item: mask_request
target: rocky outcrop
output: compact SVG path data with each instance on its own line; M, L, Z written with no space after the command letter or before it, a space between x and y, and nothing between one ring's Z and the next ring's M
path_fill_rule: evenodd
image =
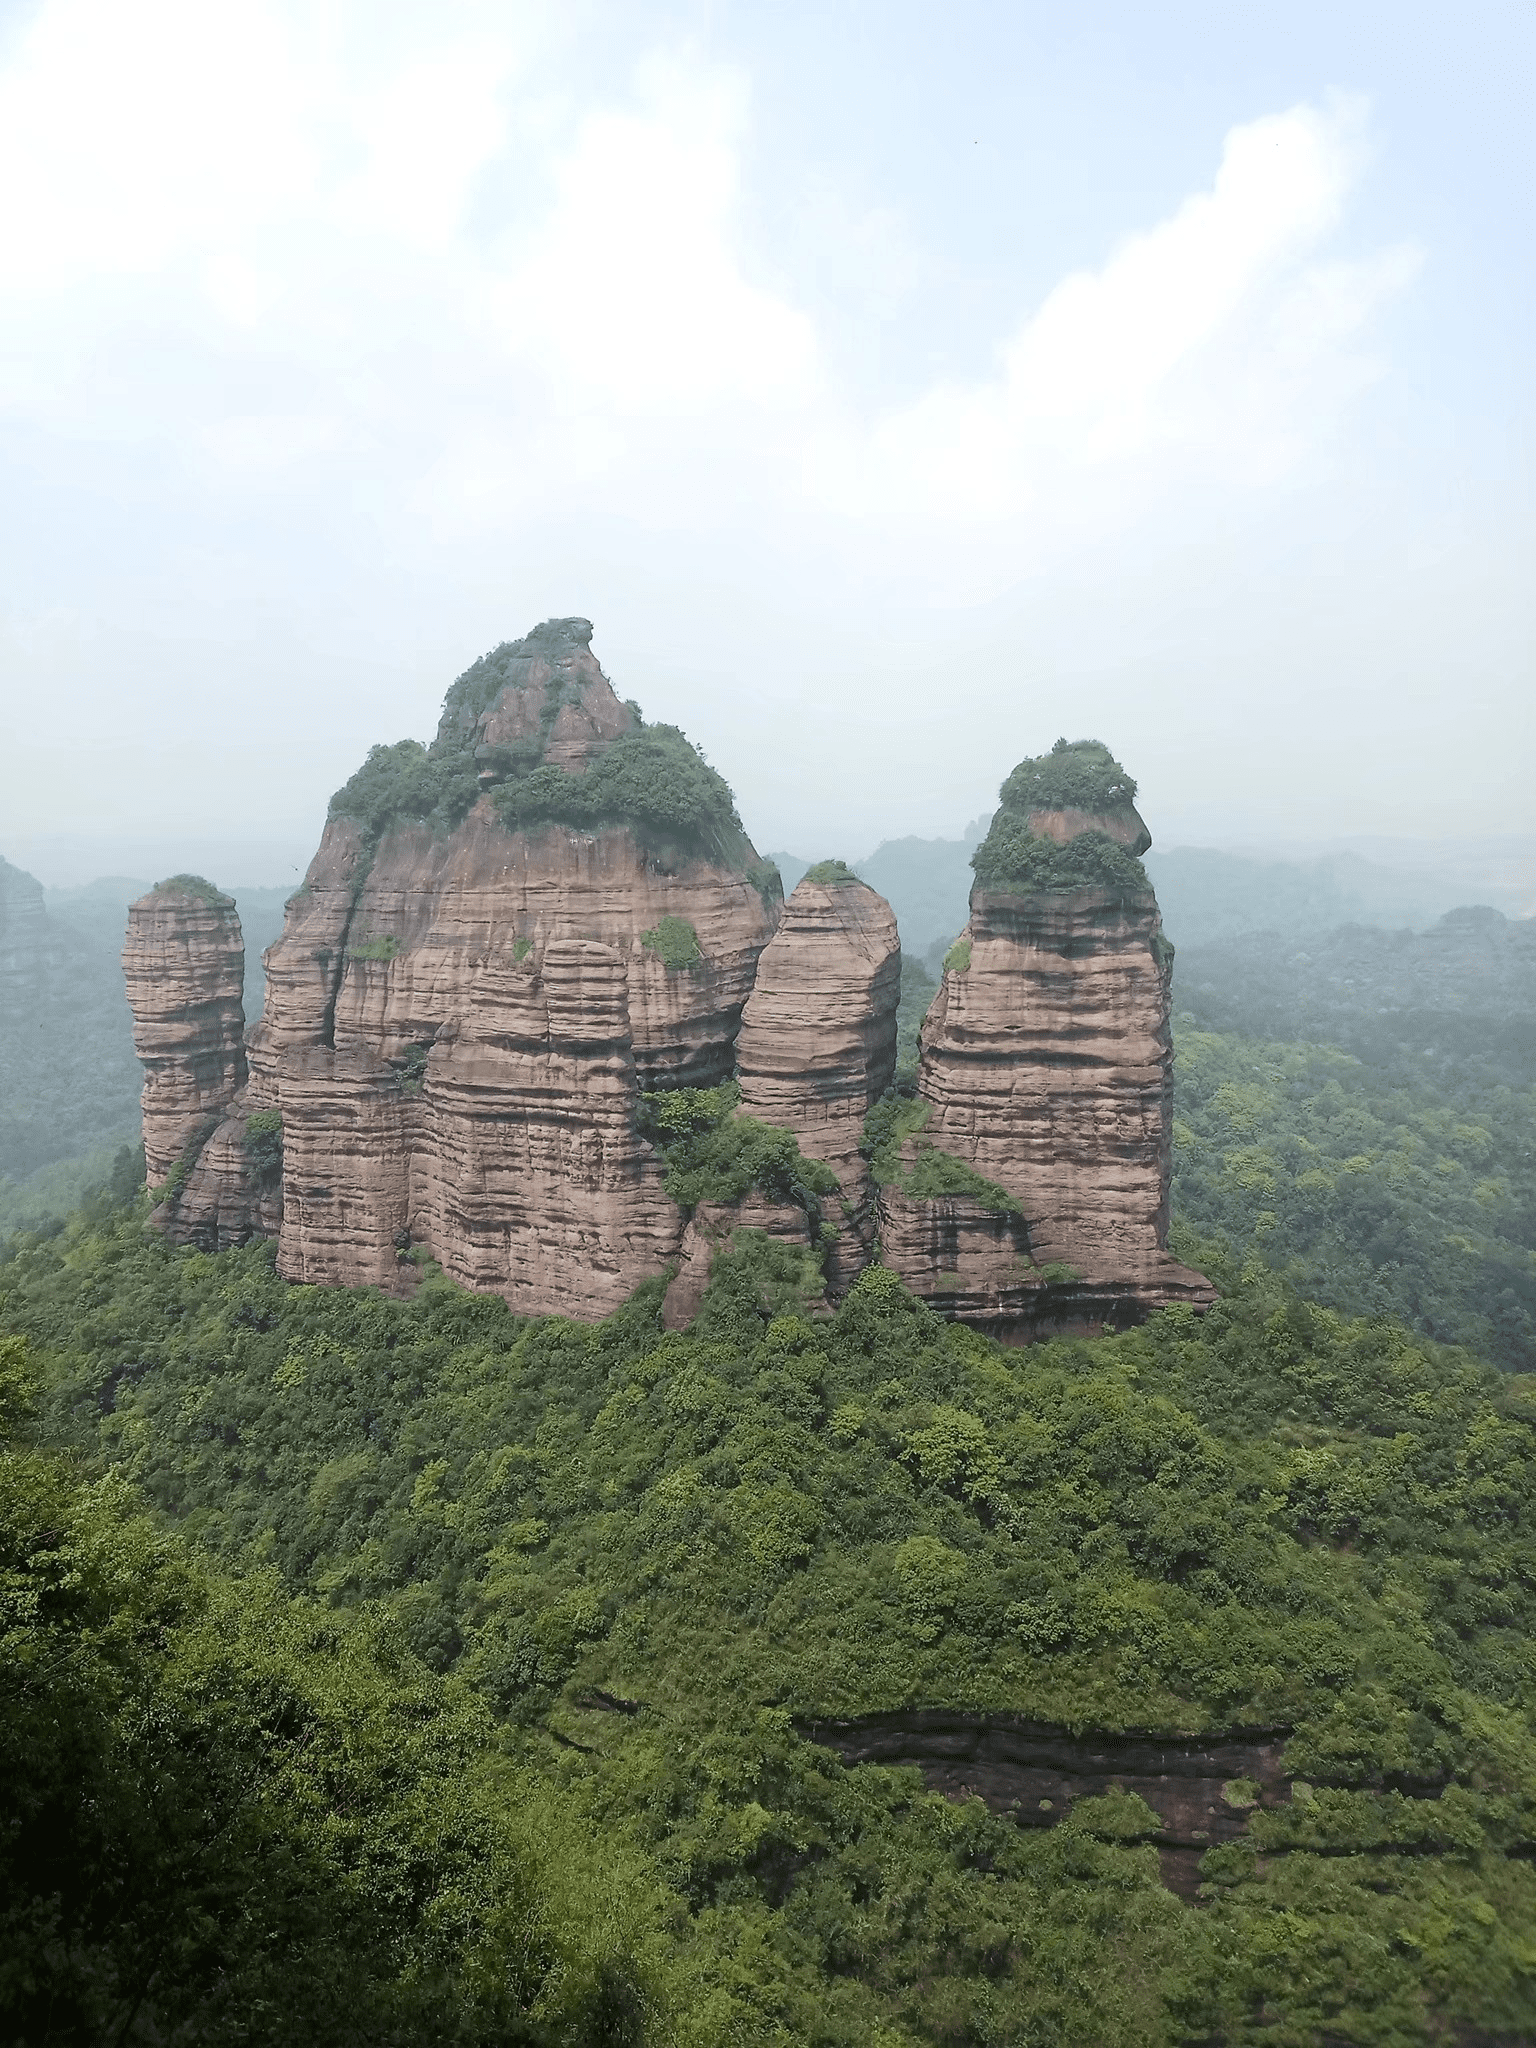
M919 1199L894 1182L881 1189L883 1251L913 1291L1006 1339L1124 1324L1177 1300L1203 1305L1215 1297L1203 1277L1179 1265L1167 1252L1171 1150L1170 948L1163 939L1156 899L1135 856L1150 840L1128 797L1109 806L1033 803L1012 813L1006 801L1011 784L1031 786L1077 764L1058 755L1022 765L1004 786L1005 803L978 855L970 918L922 1029L918 1093L928 1115L901 1155L910 1169L918 1146L931 1145L1015 1200L1015 1215L962 1195ZM1123 788L1135 785L1097 748Z
M1168 1257L1169 955L1137 852L1148 842L1128 776L1093 742L1019 764L977 859L970 922L922 1032L918 1101L891 1098L902 959L890 906L837 862L809 871L787 907L743 832L726 787L681 735L618 700L592 654L587 621L555 620L479 661L450 688L436 740L377 749L336 798L319 850L266 957L266 1010L241 1052L239 926L229 901L185 876L134 905L125 960L141 1058L151 1180L178 1169L161 1221L177 1238L217 1247L276 1230L279 1272L296 1281L404 1288L422 1247L464 1286L499 1292L519 1313L601 1317L670 1268L664 1320L674 1328L693 1317L722 1246L750 1251L732 1270L773 1304L835 1298L876 1251L934 1306L1009 1338L1105 1324L1211 1291ZM646 1111L643 1094L715 1086L736 1074L742 1112L782 1134L731 1124L716 1095ZM669 1131L671 1170L642 1133Z
M162 1185L190 1145L201 1142L223 1117L246 1082L243 1004L244 946L234 903L197 877L179 877L161 884L130 906L122 963L132 1013L135 1050L145 1070L142 1103L146 1168L150 1186Z
M825 1211L838 1236L831 1258L834 1291L843 1292L867 1260L874 1235L872 1191L868 1162L861 1152L866 1115L891 1084L896 1062L896 1013L900 995L901 955L895 919L885 900L853 876L812 870L792 893L777 931L758 962L755 985L745 1007L736 1052L744 1112L794 1131L804 1155L824 1161L838 1177L842 1200L829 1199Z
M424 1244L456 1280L500 1292L520 1312L602 1316L677 1253L686 1219L662 1190L660 1160L636 1131L640 1092L661 1086L712 1085L730 1076L740 1017L779 908L739 827L726 850L654 828L645 815L584 826L553 819L518 826L498 796L559 793L559 778L584 778L611 745L641 730L637 714L617 699L591 655L586 621L556 621L478 665L451 691L439 735L440 776L473 775L461 823L396 815L371 832L366 818L338 811L267 959L268 1005L250 1044L254 1099L282 1110L286 1185L278 1269L295 1279L395 1284L406 1247Z
M226 1251L258 1238L277 1236L282 1218L281 1146L253 1135L248 1092L241 1091L230 1111L200 1146L182 1178L177 1176L152 1219L173 1242L192 1245L207 1251Z

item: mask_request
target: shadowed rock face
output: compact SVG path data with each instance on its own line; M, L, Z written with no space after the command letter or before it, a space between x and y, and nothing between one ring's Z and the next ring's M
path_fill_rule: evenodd
M896 1062L896 1014L900 993L900 949L895 919L885 900L859 881L820 883L807 876L788 900L780 926L758 962L756 982L743 1014L736 1059L744 1112L794 1131L804 1154L825 1161L837 1175L849 1214L841 1217L834 1200L827 1211L838 1230L835 1285L843 1290L866 1261L872 1239L872 1192L867 1161L860 1154L865 1116L890 1085Z
M234 902L213 892L162 885L130 905L122 962L132 1014L135 1051L145 1069L142 1104L147 1176L151 1186L163 1183L190 1143L225 1114L247 1079L243 1008L244 945Z

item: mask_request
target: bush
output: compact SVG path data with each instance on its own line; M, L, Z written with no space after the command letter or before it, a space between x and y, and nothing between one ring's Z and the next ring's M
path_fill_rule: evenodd
M728 785L676 727L644 725L633 705L637 729L619 736L577 776L543 759L560 707L575 694L556 678L546 688L537 731L515 745L476 752L477 720L517 673L528 643L505 643L472 665L448 690L436 737L428 747L413 739L372 748L364 764L332 798L328 815L356 819L370 854L387 831L406 821L424 822L436 833L456 829L484 789L492 791L498 814L509 830L529 830L548 823L586 830L629 825L645 840L740 866L749 849ZM758 864L752 878L767 900L783 892L772 864Z
M944 972L966 973L971 963L972 942L967 938L961 938L956 940L946 953L942 963Z
M715 1089L681 1089L643 1096L642 1128L668 1162L662 1185L679 1206L690 1212L701 1204L738 1202L753 1187L771 1199L805 1209L812 1228L820 1228L821 1198L838 1190L836 1175L822 1162L802 1157L794 1132L736 1113L741 1091L733 1081Z
M996 891L1027 894L1064 893L1097 887L1125 894L1147 892L1151 886L1141 861L1100 831L1084 831L1064 844L1031 833L1025 817L1000 810L987 837L971 858L979 885Z
M668 915L661 918L657 926L642 933L642 945L659 957L669 972L681 971L701 963L703 956L699 946L695 927L689 921Z
M283 1163L283 1119L279 1110L267 1110L254 1113L246 1119L242 1143L256 1181L262 1188L281 1184Z
M196 874L182 873L155 883L152 894L179 894L193 897L209 907L221 909L234 909L235 899L219 890L205 878Z
M643 838L675 843L686 849L735 864L743 860L747 843L728 785L676 727L659 725L621 736L578 777L546 763L497 787L493 801L508 829L527 829L542 823L562 823L585 829L629 825Z
M1061 737L1048 755L1026 758L1015 767L1001 786L1000 799L1006 809L1019 812L1073 808L1101 814L1134 804L1138 785L1099 740L1068 741Z
M812 865L801 879L823 886L838 886L860 882L860 877L841 859L826 859Z

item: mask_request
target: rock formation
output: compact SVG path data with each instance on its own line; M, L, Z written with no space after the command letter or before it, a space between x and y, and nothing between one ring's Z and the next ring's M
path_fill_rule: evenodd
M954 949L921 1035L918 1096L926 1115L901 1149L902 1176L881 1189L883 1254L915 1292L1005 1338L1131 1321L1168 1302L1207 1303L1213 1290L1167 1254L1171 1126L1170 948L1162 938L1156 900L1136 857L1151 841L1133 806L1134 786L1102 748L1086 743L1016 769L977 860L969 926ZM963 1191L920 1198L907 1190L925 1145L952 1159L1016 1203L1011 1213L996 1198ZM1052 783L1089 781L1087 802L1049 802ZM1103 799L1092 802L1093 775L1108 785Z
M842 1203L830 1202L826 1211L837 1232L832 1276L835 1292L844 1291L868 1257L874 1234L870 1166L861 1151L866 1116L891 1084L896 1062L896 1014L900 992L901 954L895 920L885 900L835 861L812 869L791 895L776 933L758 963L756 982L744 1011L736 1052L744 1112L794 1131L804 1153L829 1165L841 1185Z
M901 958L890 906L837 862L809 871L787 907L737 820L728 788L680 734L619 701L591 653L589 623L554 620L478 662L450 688L435 741L378 748L335 798L320 847L267 956L265 1015L241 1050L239 923L228 900L185 876L134 904L124 958L141 1059L151 1181L175 1174L160 1221L177 1239L218 1247L277 1232L279 1272L296 1281L407 1287L421 1246L463 1285L498 1292L519 1312L597 1318L670 1269L664 1317L675 1328L696 1312L716 1250L745 1227L783 1242L752 1254L785 1300L837 1296L876 1250L934 1305L1009 1337L1139 1315L1160 1301L1208 1299L1209 1289L1167 1257L1169 1039L1167 951L1138 854L1147 841L1129 778L1093 744L1019 764L977 860L971 919L923 1031L918 1100L892 1097ZM735 1074L743 1113L779 1130L729 1122L729 1095L677 1096L664 1117L642 1094L717 1087ZM666 1131L672 1168L643 1134Z
M197 877L180 876L159 885L130 906L122 962L133 1019L135 1050L145 1069L142 1106L146 1169L151 1187L164 1183L190 1144L222 1119L247 1079L243 1007L244 945L234 902Z
M380 819L365 771L339 795L319 851L267 958L268 1006L251 1042L253 1097L282 1111L286 1188L278 1269L296 1279L396 1284L403 1247L422 1243L463 1284L500 1291L520 1312L601 1316L676 1254L686 1219L660 1188L661 1162L635 1129L641 1090L725 1080L759 954L772 932L778 903L716 777L670 728L648 728L616 697L591 654L589 624L554 621L477 665L451 690L435 747L401 763L424 778L411 803ZM672 773L688 784L670 816L653 784Z

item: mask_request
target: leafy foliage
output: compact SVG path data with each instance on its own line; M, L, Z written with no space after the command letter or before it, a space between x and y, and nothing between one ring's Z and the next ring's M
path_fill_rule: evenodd
M330 816L356 819L369 850L393 827L418 820L436 833L456 828L486 786L505 825L515 831L559 823L586 830L628 824L646 841L741 865L749 850L728 785L676 727L644 724L616 738L578 776L544 760L545 748L567 691L557 679L546 688L537 730L515 745L495 749L483 760L475 753L476 721L515 674L523 643L505 643L472 665L448 690L437 735L428 747L412 739L372 748L364 764L331 800ZM771 889L771 879L762 872L754 885Z
M840 859L826 859L813 864L802 878L823 886L837 886L860 882L860 878L848 864Z
M1003 810L998 811L986 838L971 857L978 884L984 888L1028 894L1066 892L1094 887L1135 894L1150 889L1143 863L1102 831L1082 831L1064 843L1030 832L1026 817Z
M493 794L497 810L510 829L525 829L548 821L592 829L605 825L632 824L643 837L665 841L738 864L745 856L746 840L728 785L678 729L661 723L617 738L579 777L547 764L500 785Z
M908 1094L915 1088L919 1061L919 1035L922 1023L937 992L937 984L921 960L903 951L901 958L901 978L897 1020L897 1061L893 1085L898 1094Z
M190 896L210 907L225 909L234 909L235 899L219 890L205 878L196 874L182 873L155 883L152 894L174 894Z
M1033 812L1072 808L1103 815L1131 807L1137 786L1101 742L1060 740L1049 755L1028 758L1017 765L1000 788L1001 805L970 861L980 887L1027 894L1106 888L1124 893L1145 891L1151 888L1140 860L1101 830L1084 831L1061 843L1031 831L1030 818Z
M1310 1297L1343 1310L1393 1315L1439 1340L1464 1343L1511 1370L1536 1371L1536 1268L1531 1253L1536 1215L1536 1090L1468 1065L1449 1077L1406 1061L1385 1067L1331 1046L1268 1043L1181 1026L1175 1039L1174 1199L1178 1215L1241 1258L1254 1256L1283 1271Z
M970 968L972 946L970 940L962 937L954 942L945 953L942 964L944 972L966 973Z
M660 958L669 972L681 971L702 963L703 957L698 941L696 929L689 921L670 915L659 918L657 926L642 933L642 944Z
M257 1183L264 1188L281 1185L283 1165L283 1120L280 1110L257 1111L246 1118L242 1143Z
M271 1569L228 1580L191 1546L158 1530L117 1477L85 1485L64 1462L21 1447L23 1345L0 1338L0 1388L8 1441L0 1452L0 2010L7 2040L237 2043L541 2043L591 2038L617 2002L631 2018L600 2038L639 2043L656 2000L637 1944L601 1924L605 1901L582 1905L572 1876L622 1896L624 1880L602 1879L594 1846L537 1793L524 1810L475 1775L490 1751L487 1712L465 1688L432 1678L388 1621L289 1597Z
M541 1809L656 1873L670 1959L689 1984L673 2024L678 2040L1139 2048L1518 2041L1533 2024L1536 1806L1536 1410L1529 1387L1377 1320L1352 1322L1204 1246L1230 1292L1204 1319L1176 1310L1125 1336L1006 1352L932 1315L874 1267L831 1319L763 1315L744 1286L688 1335L663 1333L654 1286L601 1326L517 1322L502 1304L428 1277L411 1301L281 1284L264 1245L216 1256L175 1251L123 1214L26 1251L7 1268L4 1319L38 1347L50 1433L130 1478L231 1570L275 1570L318 1629L393 1626L499 1719L500 1769L484 1781L496 1812ZM1199 1912L1164 1890L1136 1799L1109 1792L1047 1830L926 1791L914 1769L850 1768L796 1733L796 1718L899 1711L925 1703L1090 1730L1285 1727L1296 1796L1252 1811L1245 1837L1206 1856Z
M690 1213L702 1203L736 1202L754 1187L769 1198L803 1208L814 1227L820 1224L820 1198L836 1191L837 1177L822 1162L802 1157L794 1132L737 1113L740 1088L733 1081L712 1089L678 1089L644 1096L643 1130L661 1149L668 1165L662 1183L673 1200Z
M1102 814L1134 804L1138 786L1103 743L1091 739L1072 742L1059 738L1048 755L1026 758L1013 769L999 790L1003 807L1016 812L1073 808Z

